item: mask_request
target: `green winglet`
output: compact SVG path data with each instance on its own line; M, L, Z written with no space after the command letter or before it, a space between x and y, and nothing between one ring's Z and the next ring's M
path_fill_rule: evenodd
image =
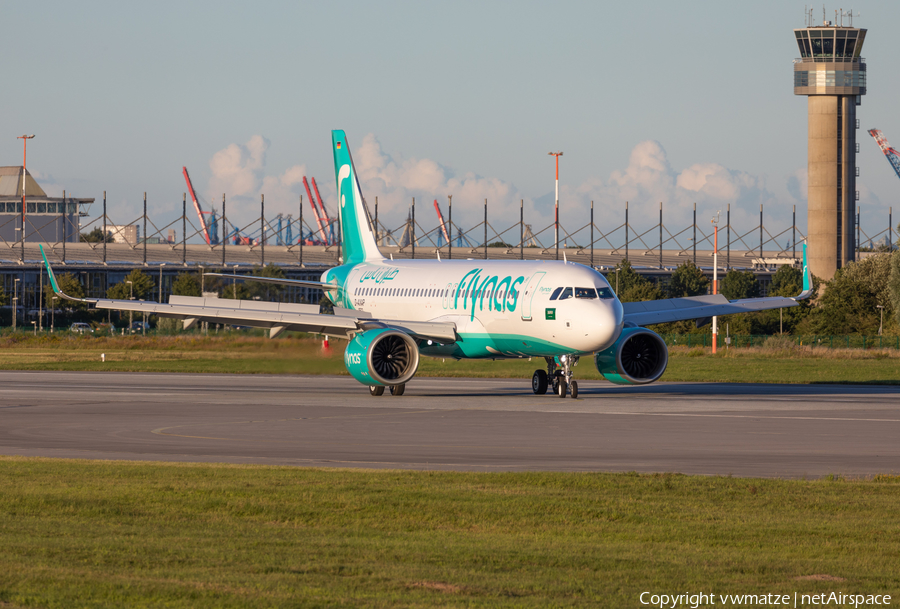
M802 262L803 284L803 289L800 295L793 297L794 301L808 299L813 294L813 284L807 261L807 245L804 241L802 248Z
M39 244L39 249L41 253L47 272L48 273L53 291L58 295L64 296L60 291L57 281L48 260L43 248L42 244Z

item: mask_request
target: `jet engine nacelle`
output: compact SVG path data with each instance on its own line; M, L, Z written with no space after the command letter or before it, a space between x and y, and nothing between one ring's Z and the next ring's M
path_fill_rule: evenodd
M403 332L387 328L368 330L356 335L347 345L344 356L345 365L350 374L360 383L371 386L399 385L407 382L415 375L419 361L419 351L413 339Z
M668 356L667 346L661 337L652 331L638 327L624 328L620 336L612 346L595 354L595 363L599 372L608 380L616 384L635 385L651 383L659 379L667 368Z

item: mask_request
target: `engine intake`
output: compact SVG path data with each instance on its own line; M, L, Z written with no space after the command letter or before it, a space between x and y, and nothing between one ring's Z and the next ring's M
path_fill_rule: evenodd
M665 371L668 360L668 352L666 344L660 336L644 328L637 327L633 328L624 328L618 340L610 347L595 354L595 363L599 372L608 380L616 384L635 385L652 383L660 378Z
M403 332L387 328L368 330L357 335L349 342L344 355L345 365L349 373L361 383L372 386L399 385L407 382L415 375L419 361L419 352L417 346L411 337Z

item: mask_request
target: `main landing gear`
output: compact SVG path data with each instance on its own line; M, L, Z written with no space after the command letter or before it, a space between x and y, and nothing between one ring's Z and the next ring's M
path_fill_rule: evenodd
M563 355L558 358L546 357L547 365L547 371L541 370L536 370L532 378L532 389L535 394L542 395L547 392L548 387L552 388L553 393L561 398L565 398L567 394L571 393L572 398L577 398L578 392L578 386L576 381L572 379L573 375L572 368L578 363L578 356Z
M396 396L402 396L405 391L405 382L404 384L394 385L390 386L390 391L391 395ZM385 391L385 386L369 386L370 394L373 396L382 396Z

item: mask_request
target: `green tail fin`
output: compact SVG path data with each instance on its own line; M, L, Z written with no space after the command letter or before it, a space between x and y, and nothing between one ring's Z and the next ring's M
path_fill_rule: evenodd
M384 259L377 246L376 240L369 224L368 216L345 134L342 130L332 130L333 148L342 246L343 264L349 264Z

